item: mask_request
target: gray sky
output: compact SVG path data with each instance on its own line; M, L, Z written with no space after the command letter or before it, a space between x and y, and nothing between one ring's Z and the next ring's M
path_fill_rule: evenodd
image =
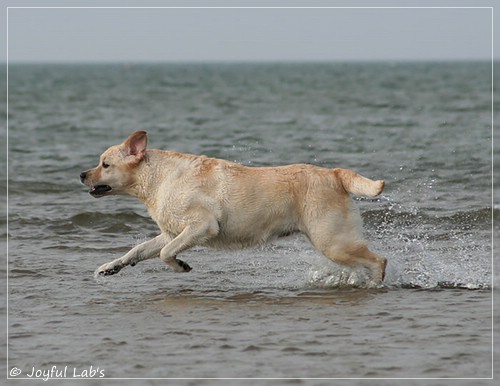
M97 9L23 9L9 8L8 13L8 62L81 62L122 61L131 62L154 61L315 61L362 60L490 60L492 40L492 9L486 9ZM25 4L10 2L12 6ZM45 5L42 0L37 5Z

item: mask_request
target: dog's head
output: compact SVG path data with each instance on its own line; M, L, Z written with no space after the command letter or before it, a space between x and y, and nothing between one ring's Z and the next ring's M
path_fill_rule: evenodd
M90 188L89 192L92 196L97 198L109 195L126 194L128 188L134 184L135 176L134 171L146 156L147 134L145 131L137 131L131 135L121 144L113 146L108 149L100 156L100 160L97 167L85 171L80 174L81 182Z

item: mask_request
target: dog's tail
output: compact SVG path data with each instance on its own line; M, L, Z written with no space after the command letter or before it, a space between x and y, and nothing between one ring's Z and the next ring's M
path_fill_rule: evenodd
M354 195L363 196L373 197L379 195L383 191L385 183L383 180L379 180L375 181L362 176L356 172L346 169L337 168L333 169L333 173L346 191Z

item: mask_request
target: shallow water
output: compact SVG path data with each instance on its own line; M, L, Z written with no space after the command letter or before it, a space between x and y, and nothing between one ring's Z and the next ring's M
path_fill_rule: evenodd
M18 367L25 378L32 370L69 367L68 373L98 367L110 378L489 378L492 371L492 284L498 285L498 276L492 273L491 228L491 69L487 63L413 64L205 65L120 65L92 66L18 65L9 67L9 138L8 370ZM94 278L94 269L158 233L142 205L129 198L92 199L77 179L80 171L96 165L99 153L137 129L147 129L151 146L224 158L250 165L270 165L305 162L328 167L348 167L372 178L385 178L387 188L379 199L356 199L363 215L366 236L372 248L389 259L387 278L382 289L366 289L366 272L340 268L316 253L302 236L291 236L259 249L231 252L195 248L181 257L194 268L189 274L174 274L158 260L143 262L112 277ZM500 205L495 200L494 218L498 221Z

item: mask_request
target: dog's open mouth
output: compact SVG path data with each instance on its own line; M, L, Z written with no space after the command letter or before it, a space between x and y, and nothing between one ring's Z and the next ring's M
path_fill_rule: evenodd
M108 185L99 185L95 186L92 186L89 192L92 196L97 197L101 196L108 192L112 190L112 188Z

